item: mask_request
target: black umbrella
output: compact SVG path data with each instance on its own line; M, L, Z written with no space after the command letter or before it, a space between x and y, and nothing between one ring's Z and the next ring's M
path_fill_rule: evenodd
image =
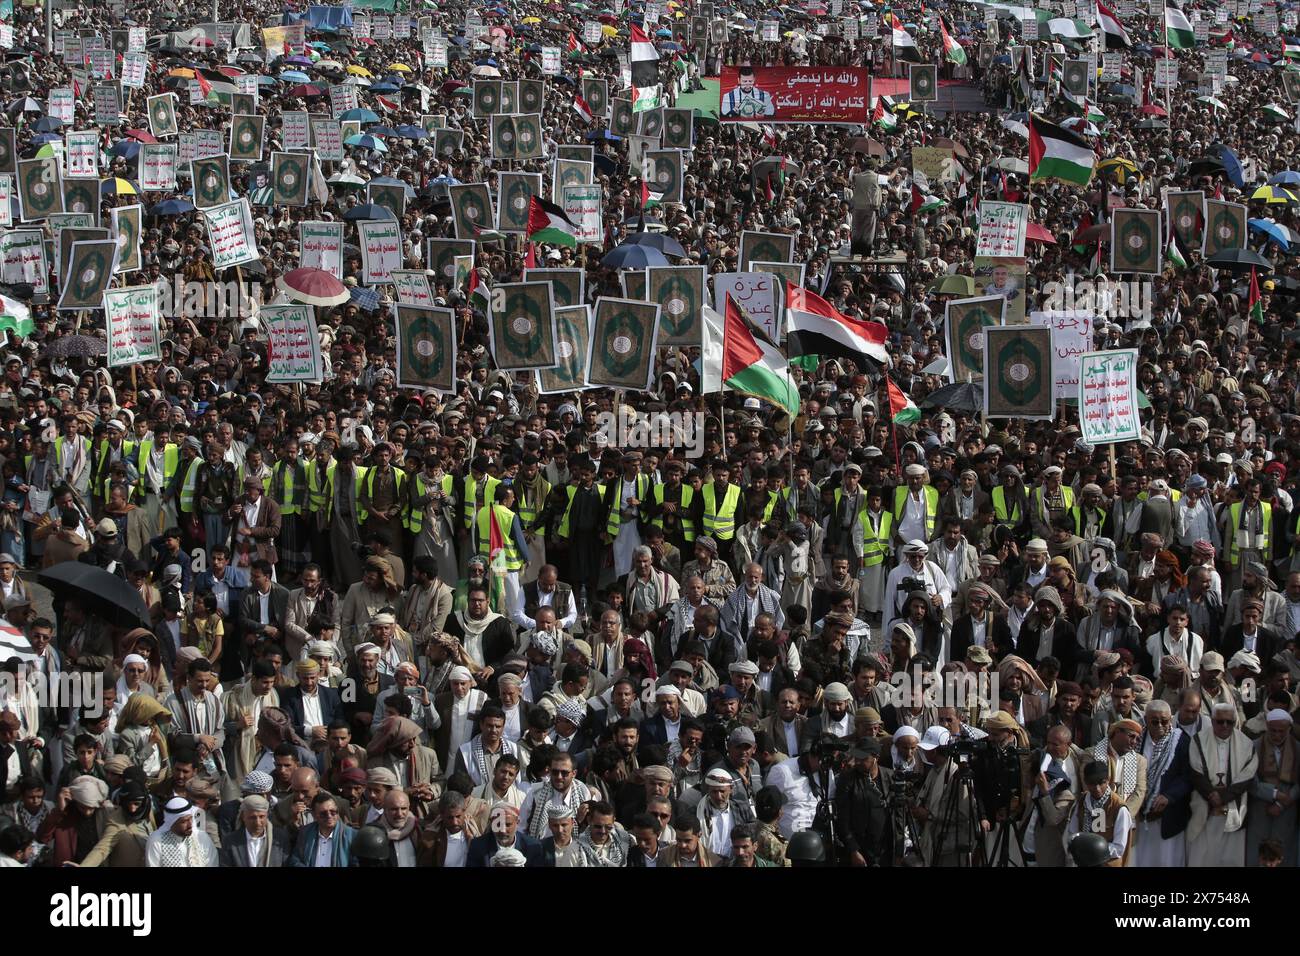
M47 354L61 358L78 357L87 358L105 355L108 349L106 340L86 335L73 335L59 338L50 344L47 349Z
M1206 264L1216 268L1225 269L1232 271L1246 272L1253 268L1262 271L1271 272L1275 266L1267 259L1253 250L1242 248L1236 248L1222 251L1206 259Z
M138 591L123 579L97 566L75 561L68 561L55 564L39 573L37 581L52 591L56 601L71 598L109 620L114 626L124 628L151 627L149 611Z
M627 238L625 242L655 248L666 255L679 258L687 258L687 253L676 239L663 233L637 232Z
M973 413L979 412L983 407L983 386L964 382L958 382L941 387L924 398L918 405L922 408L944 408L949 410Z

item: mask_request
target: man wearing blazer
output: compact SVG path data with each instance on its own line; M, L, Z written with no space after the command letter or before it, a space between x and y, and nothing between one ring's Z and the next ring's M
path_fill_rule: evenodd
M1184 832L1190 823L1192 786L1189 754L1191 737L1179 728L1167 702L1157 699L1148 703L1144 714L1146 728L1136 749L1147 762L1147 796L1135 818L1137 833L1133 863L1135 867L1156 866L1182 866L1185 861ZM1168 735L1174 735L1172 756L1156 759L1155 749Z
M493 856L501 849L510 847L522 853L526 859L526 868L544 867L544 862L541 843L518 829L519 815L518 809L504 804L499 804L492 809L490 831L470 841L467 866L473 868L490 868Z
M1276 654L1285 649L1285 641L1274 631L1262 625L1264 603L1256 598L1249 598L1242 603L1241 621L1228 627L1224 632L1219 650L1225 661L1231 660L1232 656L1245 648L1248 640L1252 642L1250 649L1262 663L1270 661Z
M272 564L264 559L257 559L252 564L250 571L250 585L241 596L238 615L241 633L246 636L250 633L279 642L282 638L289 599L289 591L272 580Z
M971 588L967 591L966 606L967 612L956 619L951 631L951 660L965 662L968 649L976 645L1006 649L1013 646L1009 627L1004 616L994 613L991 608L990 592L982 584Z
M320 665L314 660L309 658L296 663L295 667L298 683L295 687L287 688L281 695L281 704L290 714L295 731L310 744L325 743L328 733L328 728L335 718L343 716L343 706L339 691L320 682Z
M312 813L314 820L300 830L288 865L293 868L346 867L351 865L350 851L352 840L357 831L343 822L340 809L334 797L322 790L312 801ZM322 854L321 839L327 840L330 844L328 855Z
M799 713L799 695L793 687L783 689L777 696L775 712L758 723L757 729L766 732L776 750L788 757L796 757L803 751L800 743L803 738L808 718Z
M240 803L240 819L242 825L224 839L219 853L220 865L224 867L249 868L277 868L285 866L290 856L291 848L289 836L285 828L272 826L268 818L269 802L262 795L249 795Z

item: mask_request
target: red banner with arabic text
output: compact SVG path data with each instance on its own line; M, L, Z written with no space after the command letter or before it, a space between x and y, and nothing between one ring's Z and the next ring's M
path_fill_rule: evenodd
M862 67L802 66L788 67L748 67L724 66L721 71L719 117L722 122L797 123L849 123L866 124L870 113L871 79L869 69Z

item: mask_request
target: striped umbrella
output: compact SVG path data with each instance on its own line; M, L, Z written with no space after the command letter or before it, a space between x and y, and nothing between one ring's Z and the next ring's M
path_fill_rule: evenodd
M33 662L38 659L29 641L21 631L5 623L0 622L0 661L16 657L24 663Z

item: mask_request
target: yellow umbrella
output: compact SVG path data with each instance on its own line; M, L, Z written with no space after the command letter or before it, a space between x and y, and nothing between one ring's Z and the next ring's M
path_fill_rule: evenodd
M525 18L520 22L523 24L538 24L542 22L541 18L529 16Z
M178 77L190 79L195 78L195 71L190 68L174 68L166 74L169 77Z
M607 24L602 26L602 35L608 37L617 36L618 32L616 28Z
M121 177L114 177L101 181L101 192L107 184L111 184L111 193L117 195L138 195L138 191L133 183Z
M1260 201L1270 204L1283 204L1294 205L1300 203L1300 197L1290 190L1278 185L1266 185L1260 187L1253 192L1249 198L1253 201Z
M403 63L397 62L393 62L388 65L387 69L398 71L398 72L409 73L413 72L411 67Z
M1128 173L1137 172L1137 166L1132 160L1122 157L1112 157L1099 163L1097 169L1102 170L1113 168L1122 170Z
M368 70L362 66L354 65L349 65L347 68L347 72L352 75L363 77L371 77L374 75Z

